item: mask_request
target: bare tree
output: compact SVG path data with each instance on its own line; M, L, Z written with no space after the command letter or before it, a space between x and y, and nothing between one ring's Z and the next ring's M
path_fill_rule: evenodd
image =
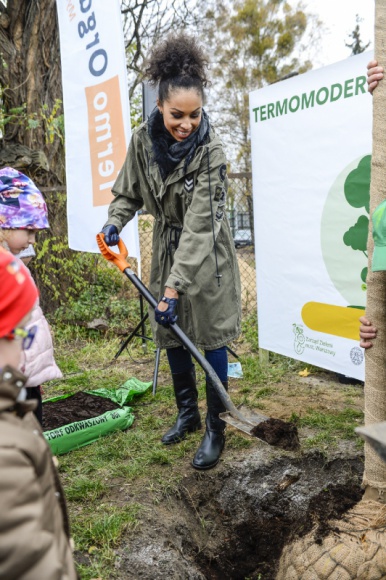
M60 107L62 95L57 17L55 0L9 0L0 4L0 79L2 102L2 138L0 156L0 163L11 165L20 169L28 169L30 175L39 174L47 184L56 184L64 182L63 143L61 136L62 111Z
M360 24L363 20L357 13L356 18L356 25L353 31L349 35L351 42L345 42L345 46L351 49L351 55L361 54L363 52L371 45L370 41L364 44L361 38L360 29Z
M170 32L175 32L187 29L193 32L197 31L203 12L204 0L173 0L169 1L151 0L122 0L122 13L124 17L124 28L129 79L129 95L131 99L137 87L143 78L143 65L149 48Z
M203 38L207 39L213 65L213 86L210 97L211 116L218 128L227 145L229 159L235 164L238 170L250 172L249 92L280 80L295 73L305 72L313 66L306 56L311 53L310 34L317 28L321 28L321 24L317 18L303 9L303 5L291 6L283 0L211 0L207 4L206 18L202 22ZM305 41L309 44L306 51L304 45Z

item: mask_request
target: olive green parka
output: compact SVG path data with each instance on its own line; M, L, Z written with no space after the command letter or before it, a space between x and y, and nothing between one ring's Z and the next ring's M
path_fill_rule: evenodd
M226 161L221 141L211 127L208 141L197 148L194 157L184 173L184 158L163 182L157 164L152 161L152 144L145 121L133 134L124 164L112 189L115 197L110 205L107 224L115 225L119 232L142 206L155 218L153 233L150 290L157 299L161 299L165 286L178 290L179 296L177 308L178 324L197 347L212 350L223 346L237 337L240 331L241 310L239 273L232 235L225 209L228 182L226 174ZM180 346L172 332L157 324L154 319L154 312L150 312L153 336L158 347L171 348Z

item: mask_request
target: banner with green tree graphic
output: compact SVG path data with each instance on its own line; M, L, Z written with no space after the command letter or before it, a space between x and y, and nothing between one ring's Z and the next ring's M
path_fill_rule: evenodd
M364 356L359 344L359 318L363 313L366 301L367 254L366 247L369 223L369 198L371 155L371 98L367 91L366 66L373 53L367 52L346 60L255 91L250 94L250 110L258 304L259 344L263 348L359 379L364 378Z

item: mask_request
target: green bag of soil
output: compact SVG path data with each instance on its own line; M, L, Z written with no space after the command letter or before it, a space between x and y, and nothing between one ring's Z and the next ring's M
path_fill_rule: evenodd
M119 430L125 430L132 425L134 418L131 407L127 406L135 397L143 394L152 384L151 382L145 383L135 378L131 378L118 389L97 389L74 394L72 393L46 400L43 404L43 426L45 421L45 405L47 410L50 403L54 403L72 398L71 403L80 404L76 400L77 394L82 397L81 407L75 415L87 417L87 418L64 424L52 429L44 431L44 435L54 455L60 455L92 443L101 437ZM110 409L103 413L96 416L88 416L87 403L82 402L87 395L91 401L93 397L99 397L109 402Z

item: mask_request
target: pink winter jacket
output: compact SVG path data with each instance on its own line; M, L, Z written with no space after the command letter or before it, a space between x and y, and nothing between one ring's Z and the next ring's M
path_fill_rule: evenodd
M59 378L63 376L54 359L54 354L52 338L50 328L46 319L41 309L38 300L32 311L31 320L28 324L27 329L37 324L38 330L36 336L30 348L23 352L23 357L19 368L21 372L28 376L26 387L36 387L47 381ZM3 240L0 245L9 251L9 247ZM31 274L27 267L28 272Z
M19 369L29 378L25 387L36 387L47 381L59 378L63 376L54 359L54 354L52 338L50 328L41 308L38 301L32 311L31 319L27 326L29 328L35 325L38 327L36 336L30 348L23 352L23 358Z

